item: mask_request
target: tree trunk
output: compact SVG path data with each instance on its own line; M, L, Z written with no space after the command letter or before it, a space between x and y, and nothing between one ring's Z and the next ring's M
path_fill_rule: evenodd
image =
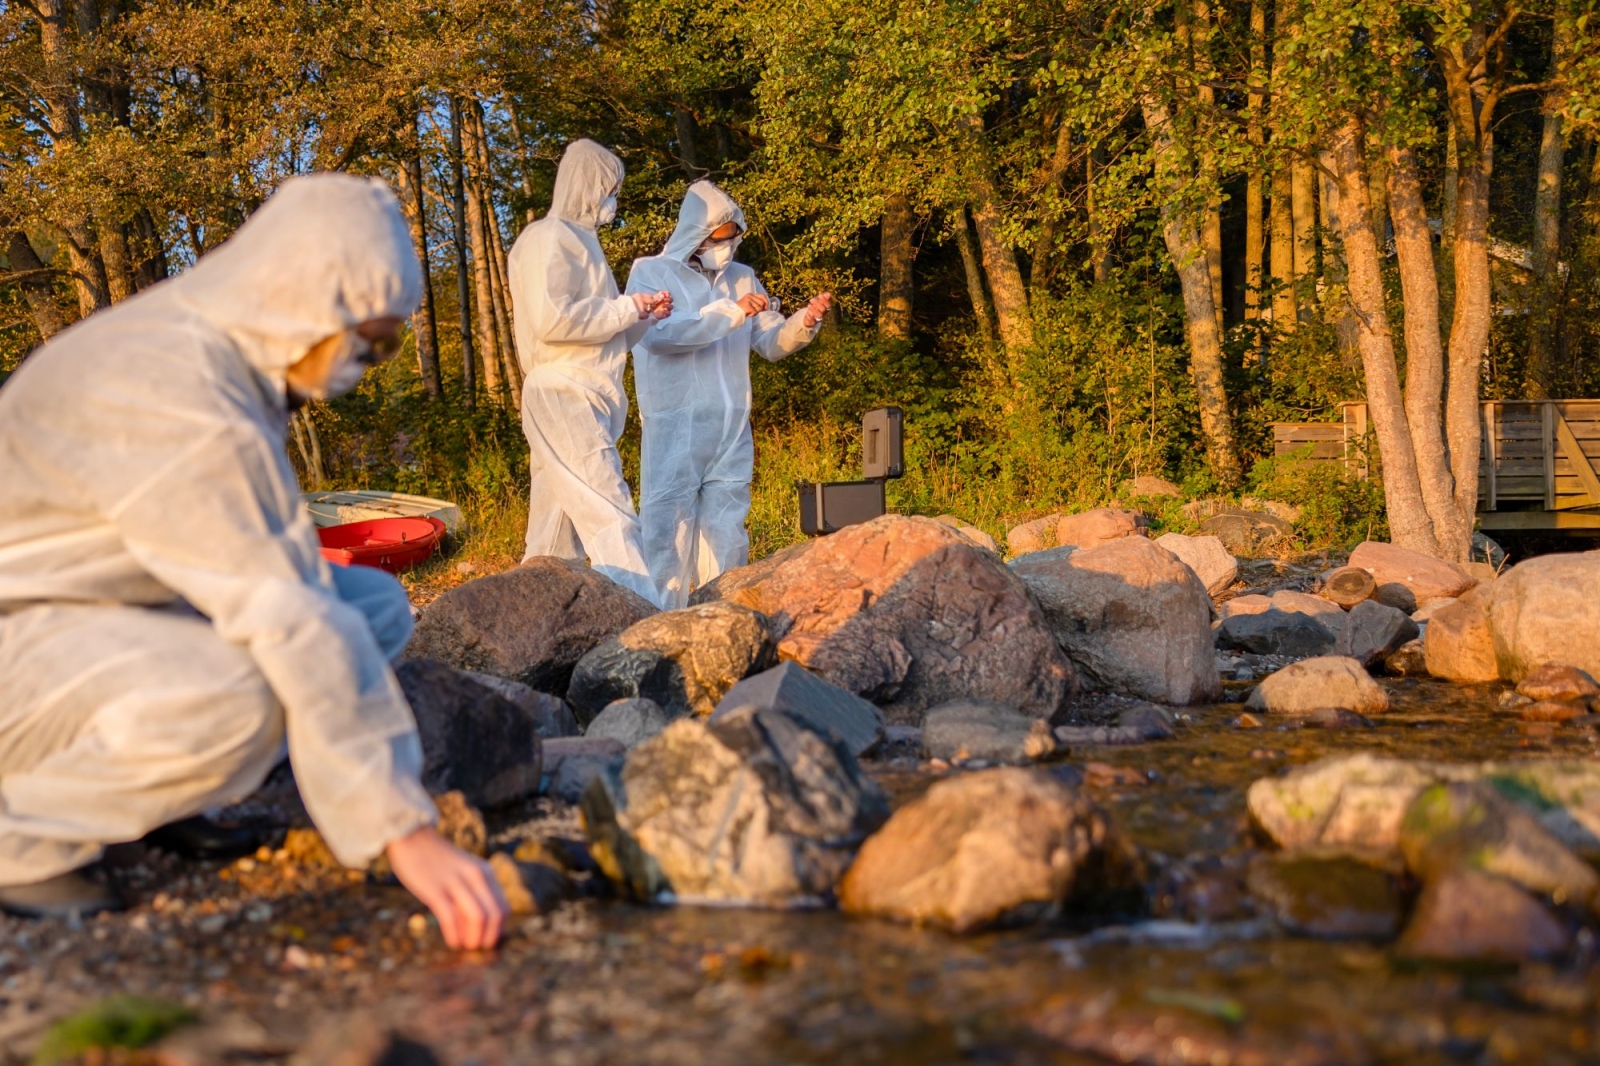
M1471 528L1454 506L1453 483L1445 441L1442 403L1445 375L1444 351L1440 331L1437 274L1419 170L1413 149L1390 146L1387 172L1388 200L1402 287L1406 361L1405 410L1424 503L1431 520L1441 557L1464 562L1469 553Z
M1439 267L1441 302L1440 306L1441 326L1453 319L1455 285L1454 278L1454 248L1458 214L1457 203L1459 180L1459 141L1455 120L1446 107L1446 142L1442 186Z
M509 404L511 400L508 384L504 376L494 308L489 258L487 227L489 223L482 190L483 183L479 160L480 156L472 114L478 106L474 97L464 101L463 130L467 166L466 185L468 233L471 251L477 326L477 340L481 357L485 388L489 395Z
M676 106L673 110L675 120L677 152L679 163L688 180L693 182L703 175L698 163L695 142L695 119L689 111Z
M1202 235L1217 324L1219 332L1225 330L1221 225L1221 200L1220 177L1215 154L1202 138L1200 145L1200 176L1209 196L1202 224ZM1216 75L1210 52L1213 29L1209 0L1194 0L1193 47L1194 67L1198 84L1197 98L1202 115L1215 107L1215 91L1208 82Z
M1448 351L1447 427L1456 505L1468 524L1476 517L1481 432L1479 402L1481 367L1491 325L1492 297L1487 238L1490 181L1493 167L1493 111L1498 98L1479 94L1480 64L1476 58L1467 59L1464 49L1471 46L1458 44L1439 49L1450 105L1456 124L1460 149L1454 258L1454 304ZM1480 49L1486 32L1479 26L1473 35Z
M462 364L464 406L470 411L476 408L476 357L474 352L468 256L467 214L462 143L462 113L459 99L450 97L450 159L452 174L452 208L457 275L457 290L459 306L459 330Z
M1198 396L1202 431L1206 441L1208 464L1216 481L1225 492L1238 486L1243 479L1233 435L1225 384L1223 354L1211 281L1201 234L1203 220L1187 217L1179 209L1186 177L1178 168L1169 113L1165 104L1149 100L1143 104L1144 119L1154 146L1155 181L1160 199L1164 240L1181 282L1191 356L1191 369Z
M1059 220L1064 206L1062 193L1066 172L1072 162L1072 122L1057 121L1058 117L1052 110L1045 124L1047 133L1053 126L1055 133L1055 144L1044 186L1047 191L1041 198L1042 219L1033 258L1030 285L1032 289L1043 289L1053 277L1058 257L1055 246L1059 229ZM1091 234L1095 224L1091 207L1090 220ZM1088 194L1092 204L1092 186Z
M1253 322L1260 320L1265 275L1265 231L1264 178L1262 170L1265 141L1264 117L1266 101L1264 94L1251 92L1247 104L1250 140L1255 150L1255 160L1248 173L1246 186L1245 319ZM1267 75L1265 51L1266 35L1266 9L1262 0L1253 0L1250 7L1251 55L1252 80L1257 84L1264 83ZM1264 361L1265 348L1260 352Z
M964 122L968 135L972 214L984 271L993 297L1000 337L1010 359L1016 359L1033 344L1033 331L1026 290L1014 250L1005 238L998 194L991 171L980 116L969 116Z
M1533 276L1528 355L1523 395L1530 399L1545 399L1551 395L1553 354L1558 336L1556 309L1560 282L1558 272L1561 238L1560 208L1562 171L1564 160L1563 119L1559 109L1561 102L1556 93L1549 93L1545 100L1533 222L1532 257Z
M992 308L984 287L984 282L966 210L961 207L952 223L963 264L968 292L980 338L986 347L992 346L995 340Z
M1388 162L1387 153L1381 144L1373 142L1365 153L1369 171L1369 197L1371 205L1371 223L1380 254L1384 256L1389 236L1389 225Z
M1273 292L1272 317L1274 331L1285 334L1294 331L1298 322L1298 296L1295 266L1295 230L1293 208L1293 176L1289 161L1280 155L1272 172L1270 195L1270 267ZM1272 85L1281 85L1287 82L1287 58L1277 42L1287 37L1291 19L1288 0L1276 0L1273 25ZM1283 136L1282 128L1275 122L1270 133L1275 143Z
M1109 165L1108 153L1102 143L1096 143L1089 155L1087 165L1088 180L1086 194L1090 248L1092 260L1093 278L1096 284L1107 282L1111 271L1111 257L1110 236L1107 232L1103 220L1103 212L1096 193L1096 176Z
M133 225L136 235L135 246L137 250L136 284L139 289L144 289L169 277L169 268L163 239L149 209L140 207L135 215Z
M67 323L56 304L54 287L48 270L37 254L26 234L19 230L12 230L7 239L7 259L12 271L25 276L17 282L29 307L33 323L43 342L67 327ZM7 279L0 273L0 283Z
M1328 156L1338 172L1343 209L1339 222L1347 262L1350 299L1358 321L1357 340L1366 380L1368 409L1382 458L1384 491L1392 541L1400 546L1434 555L1440 550L1424 500L1402 395L1386 306L1381 262L1371 223L1368 177L1362 156L1362 130L1352 118L1334 135Z
M469 116L475 147L475 166L478 176L479 195L483 206L491 301L498 339L501 367L515 407L519 407L523 378L515 347L506 277L507 258L495 208L487 132L480 105L474 100Z
M1317 271L1316 203L1318 196L1316 172L1310 163L1296 160L1291 169L1291 192L1294 239L1293 246L1293 267L1299 317L1303 320L1310 318L1310 306L1314 301L1314 282Z
M517 142L519 164L519 180L525 203L523 218L524 224L531 224L537 217L533 205L535 199L532 181L528 145L514 101L507 101L507 108L513 135Z
M443 395L438 355L438 336L427 229L426 198L421 160L421 147L419 138L400 171L402 182L402 198L422 273L422 300L412 319L413 334L416 339L419 374L426 393L430 399L437 400Z
M887 197L881 227L881 258L878 324L879 334L890 340L907 341L911 336L914 283L913 279L914 222L909 201L905 195L896 193Z

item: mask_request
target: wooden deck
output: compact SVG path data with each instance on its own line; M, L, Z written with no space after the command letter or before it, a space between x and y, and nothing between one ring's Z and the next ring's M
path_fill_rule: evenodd
M1486 401L1482 405L1479 487L1479 526L1486 531L1527 531L1600 535L1600 399L1537 401ZM1274 424L1274 455L1284 456L1310 449L1309 461L1343 461L1361 476L1366 476L1368 417L1365 403L1342 404L1340 422Z

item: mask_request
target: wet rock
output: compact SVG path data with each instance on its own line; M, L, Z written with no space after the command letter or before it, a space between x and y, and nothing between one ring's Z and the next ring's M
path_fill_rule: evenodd
M1348 565L1368 570L1372 574L1377 587L1373 598L1408 614L1435 600L1458 597L1478 583L1472 576L1455 564L1385 542L1365 541L1351 553Z
M427 659L400 662L395 672L416 721L424 757L422 783L432 793L460 790L475 807L495 807L538 793L541 776L541 739L537 727L553 715L535 716L458 669Z
M676 716L669 714L653 700L642 698L617 700L607 706L590 724L584 735L591 739L614 739L629 750L663 731Z
M1350 611L1335 643L1333 655L1351 657L1368 669L1380 663L1406 643L1417 638L1420 633L1418 625L1403 612L1373 600L1368 600L1358 604Z
M1241 509L1229 508L1203 520L1199 526L1201 533L1218 537L1229 551L1236 556L1253 558L1285 543L1295 534L1292 522L1269 514Z
M747 705L775 709L791 715L822 732L834 734L842 740L853 755L859 757L879 744L883 738L885 726L882 712L871 703L818 677L793 662L786 662L737 684L726 694L716 710L714 717L732 713Z
M1600 875L1545 829L1530 813L1507 800L1492 785L1482 782L1454 782L1433 785L1423 790L1409 806L1399 829L1399 847L1410 871L1426 883L1464 868L1489 874L1562 903L1593 910L1600 887Z
M462 793L453 791L432 796L439 815L435 828L440 835L460 849L474 855L482 856L486 854L488 834L482 814Z
M999 555L999 546L991 536L978 527L954 515L944 514L935 517L935 520L956 530L978 546L995 553Z
M778 710L746 707L705 720L679 719L659 736L633 749L622 769L609 769L591 783L583 798L584 823L595 859L608 876L636 898L651 900L667 894L680 902L715 901L770 906L793 906L828 896L862 840L888 817L888 803L878 786L862 774L849 750L839 741Z
M512 570L470 581L444 593L424 610L404 654L406 659L431 658L456 667L519 681L541 692L565 693L574 664L596 645L656 611L648 602L585 566L551 557L537 557Z
M1594 676L1600 673L1600 553L1545 555L1512 566L1495 584L1492 602L1488 607L1489 624L1501 677L1518 682L1545 663L1563 663Z
M1182 495L1181 489L1176 484L1159 477L1145 475L1123 481L1119 486L1118 493L1123 496L1148 498L1175 497Z
M1306 614L1269 609L1261 612L1231 614L1223 619L1214 636L1218 647L1264 655L1279 655L1297 657L1326 655L1334 651L1337 635L1314 617Z
M1332 603L1347 610L1369 599L1376 590L1376 583L1371 573L1359 567L1345 566L1331 572L1324 581L1321 595Z
M1053 633L1092 688L1177 706L1219 699L1222 689L1214 661L1209 596L1193 571L1170 552L1141 536L1123 538L1095 548L1067 553L1063 549L1034 553L1010 564L1040 602Z
M563 699L536 690L525 684L489 674L466 671L468 676L519 707L534 721L536 730L541 738L548 739L581 735L581 730L570 708Z
M1553 836L1590 863L1600 859L1600 764L1584 759L1551 759L1473 764L1412 761L1362 754L1330 756L1284 774L1252 783L1246 795L1251 816L1282 849L1319 846L1377 853L1398 853L1401 823L1414 800L1426 789L1441 782L1486 781L1533 816Z
M1317 938L1389 940L1399 931L1403 902L1396 880L1383 871L1342 856L1307 856L1290 853L1258 857L1250 866L1247 882L1251 893L1288 932Z
M1056 538L1056 530L1063 516L1059 514L1051 514L1044 517L1019 524L1007 532L1007 544L1009 552L1013 557L1058 546L1059 542Z
M1565 954L1571 947L1571 931L1541 903L1509 882L1471 869L1461 869L1426 883L1396 949L1401 956L1434 960L1515 962L1552 958Z
M1561 663L1547 662L1528 673L1518 684L1516 690L1518 694L1534 700L1575 701L1585 701L1600 695L1600 685L1585 671Z
M1500 675L1490 628L1487 607L1489 590L1478 588L1436 610L1429 618L1424 638L1425 665L1430 676L1454 681L1471 683L1497 680Z
M1300 717L1300 724L1305 727L1320 728L1332 730L1351 729L1368 729L1374 727L1374 723L1365 716L1350 710L1335 708L1318 708Z
M981 760L998 763L1017 763L1029 761L1027 745L1032 727L1039 721L1004 705L959 699L932 709L927 714L923 728L923 750L928 757L947 760Z
M1151 523L1149 516L1139 511L1115 508L1101 508L1061 517L1056 525L1056 544L1087 549L1131 536L1145 536Z
M718 601L649 616L592 649L576 666L566 695L580 721L587 723L607 705L617 700L639 697L651 699L674 716L690 713L707 716L734 683L770 667L776 661L765 617L736 603Z
M1077 897L1127 888L1133 883L1136 863L1128 846L1118 838L1102 812L1076 790L1043 773L1021 769L999 769L961 775L935 784L921 797L903 806L864 846L839 886L840 905L845 911L946 928L958 932L1044 919L1059 913Z
M315 1028L309 1041L291 1061L291 1066L439 1066L442 1061L431 1049L379 1020L373 1012L361 1011L324 1021Z
M1106 725L1062 725L1055 729L1055 737L1061 744L1071 748L1096 745L1125 745L1170 738L1175 735L1172 714L1165 709L1150 703L1138 702L1119 711L1113 723Z
M489 860L497 881L514 916L546 914L558 907L561 902L577 897L576 887L561 869L541 862L522 862L503 852L496 852Z
M735 600L768 616L781 658L795 661L840 687L884 705L889 721L916 723L928 708L955 698L985 699L1014 706L1033 716L1048 717L1075 690L1076 677L1025 585L994 557L942 523L926 518L888 515L817 540L807 550L736 593Z
M1360 663L1348 657L1325 656L1294 663L1272 674L1259 684L1247 702L1249 709L1277 714L1304 715L1323 709L1340 709L1365 714L1386 712L1389 706L1387 694L1368 674Z
M1392 675L1406 677L1419 677L1427 675L1425 644L1420 638L1408 642L1386 657L1383 664L1385 672Z
M621 764L628 751L622 742L612 737L563 738L545 744L545 770L542 793L569 803L578 803L589 783L603 771Z
M1213 597L1228 588L1238 576L1238 563L1218 538L1211 536L1188 536L1176 533L1167 533L1155 539L1155 543L1171 552L1192 569Z
M1517 710L1518 717L1524 721L1539 722L1565 722L1586 716L1590 713L1588 702L1572 701L1541 700L1521 705Z

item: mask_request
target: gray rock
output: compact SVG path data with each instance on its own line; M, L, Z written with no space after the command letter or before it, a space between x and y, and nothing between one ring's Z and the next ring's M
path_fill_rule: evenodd
M1357 939L1388 940L1399 932L1403 903L1396 879L1380 869L1340 856L1286 854L1259 856L1250 866L1247 881L1251 893L1288 932L1324 939Z
M656 611L642 598L579 563L539 556L512 570L470 581L444 593L424 610L403 656L408 659L431 658L462 669L490 674L524 683L540 692L565 693L574 665L593 647Z
M1227 509L1200 522L1200 532L1219 538L1227 549L1235 556L1253 557L1288 540L1294 533L1293 523L1269 514L1238 509Z
M1329 656L1303 660L1275 672L1258 685L1246 704L1251 710L1290 715L1305 715L1324 709L1340 709L1365 714L1386 712L1389 706L1387 694L1370 676L1358 661L1345 657Z
M1131 848L1122 842L1102 812L1075 789L1041 771L998 769L960 775L938 782L921 797L903 806L865 845L839 886L840 905L846 912L943 927L958 932L1046 919L1060 912L1072 899L1137 886L1137 861Z
M1407 677L1419 677L1427 675L1425 645L1422 639L1415 639L1403 645L1384 659L1384 671L1392 675Z
M1216 536L1188 536L1176 533L1167 533L1155 539L1155 543L1174 554L1194 571L1211 595L1215 596L1229 587L1238 576L1238 562Z
M1210 621L1211 598L1193 571L1170 552L1142 536L1128 536L1085 550L1054 549L1025 555L1010 565L1039 601L1054 636L1092 688L1172 705L1208 702L1220 698L1221 686L1215 663Z
M747 706L776 709L792 715L816 729L837 735L856 757L874 748L882 740L885 726L882 712L871 703L811 673L793 662L786 662L735 684L724 696L713 714L714 719Z
M538 717L455 668L428 659L400 663L395 672L416 721L424 758L422 783L433 794L459 790L473 807L496 807L537 793L541 778L542 756Z
M591 783L583 798L583 814L593 856L607 876L637 899L738 903L765 906L796 906L827 898L861 842L888 817L888 801L878 786L863 774L843 743L780 711L747 707L706 720L681 719L630 753L622 769L609 769Z
M1270 609L1259 613L1232 614L1223 619L1215 634L1217 647L1265 655L1304 656L1326 655L1332 652L1337 639L1336 634L1315 618L1307 614Z
M662 732L676 716L670 715L658 704L652 700L643 698L632 698L613 702L600 712L590 724L584 735L592 739L608 738L616 740L629 750Z
M1421 634L1418 625L1402 611L1370 599L1356 605L1349 613L1344 626L1335 643L1333 654L1353 658L1369 669Z
M1170 712L1153 704L1138 703L1119 711L1114 723L1109 725L1065 725L1055 728L1055 736L1060 743L1068 747L1135 744L1153 740L1168 739L1174 736L1173 718Z
M544 746L545 771L542 790L544 795L572 804L579 803L589 783L605 771L620 765L628 751L621 742L611 737L592 738L578 737L548 741Z
M735 683L772 665L775 657L765 617L736 603L717 601L650 616L596 646L577 663L566 695L580 721L588 722L604 707L617 700L639 697L653 700L673 716L690 713L706 716Z
M1544 663L1562 663L1600 678L1600 557L1600 553L1542 555L1513 566L1495 582L1487 618L1501 677L1518 682Z
M1542 904L1509 882L1471 869L1461 869L1426 883L1395 951L1402 956L1432 960L1514 962L1553 958L1566 954L1571 949L1572 932Z
M952 761L958 759L987 761L993 763L1019 763L1029 761L1027 750L1030 733L1037 720L1004 705L980 701L956 700L931 709L927 714L923 729L923 746L926 756Z
M468 676L518 706L534 720L536 729L542 739L551 739L581 735L581 730L569 706L560 698L536 690L525 684L489 674L467 671Z

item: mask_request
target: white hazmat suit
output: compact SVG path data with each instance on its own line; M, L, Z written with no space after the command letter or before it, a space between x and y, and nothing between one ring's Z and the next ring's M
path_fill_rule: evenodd
M633 299L620 295L595 231L607 219L623 179L623 165L615 155L588 139L569 144L559 166L550 213L524 230L509 253L508 279L513 305L516 348L523 372L522 419L530 450L530 508L524 558L545 555L577 560L587 554L592 568L658 605L660 596L643 558L639 524L616 445L625 428L629 405L622 380L629 349L647 328Z
M419 780L421 751L410 710L386 661L409 635L409 615L397 582L375 571L333 576L323 558L286 454L286 370L319 341L372 318L407 316L419 300L420 276L406 224L392 195L376 181L324 175L291 180L228 241L186 273L82 322L34 353L0 390L0 473L7 504L0 516L0 886L28 884L83 866L108 843L136 839L151 829L250 793L287 749L308 811L341 861L359 866L437 815Z
M786 318L774 308L749 317L736 301L746 294L767 294L751 267L734 261L719 271L707 270L694 255L713 230L731 221L744 233L744 214L731 198L709 181L698 181L688 189L675 230L661 255L636 260L627 285L627 292L670 292L674 313L652 326L635 349L635 386L642 420L641 513L646 558L668 609L685 607L692 588L748 561L747 518L753 469L749 359L752 348L771 362L804 348L821 328L806 326L804 309Z

